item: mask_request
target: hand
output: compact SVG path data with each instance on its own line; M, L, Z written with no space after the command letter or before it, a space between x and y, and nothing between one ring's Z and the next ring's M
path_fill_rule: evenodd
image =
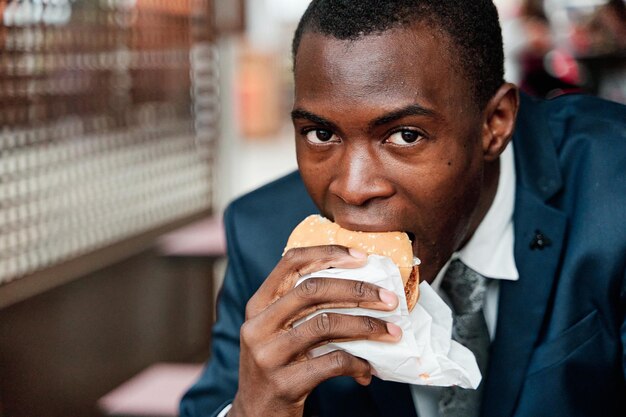
M371 284L357 281L326 278L310 278L294 289L295 282L303 275L332 267L353 268L364 266L366 259L365 254L338 246L321 246L295 249L288 251L246 306L246 320L241 329L240 336L241 353L240 358L239 387L228 417L243 416L301 416L305 400L311 391L324 380L341 375L352 376L359 384L368 385L371 379L370 365L364 360L342 351L337 351L315 358L310 358L307 354L313 348L334 341L345 341L361 339L394 342L401 338L401 329L396 325L366 316L351 316L333 313L321 314L293 328L293 323L319 309L358 307L388 311L396 308L398 300L394 293Z

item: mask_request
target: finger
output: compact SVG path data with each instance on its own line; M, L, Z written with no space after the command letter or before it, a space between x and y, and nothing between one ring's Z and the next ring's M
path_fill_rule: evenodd
M364 308L385 311L390 311L396 308L398 304L398 297L392 292L370 283L359 281L330 278L310 278L289 292L251 320L255 324L253 335L259 335L278 334L291 329L293 323L320 309L341 308ZM256 342L262 343L263 339Z
M351 355L343 351L338 350L318 357L295 363L283 369L276 376L278 383L280 394L288 398L292 398L296 400L304 397L317 386L325 380L338 376L351 376L358 382L363 385L369 384L372 375L370 366L368 362L362 359Z
M398 297L392 292L372 284L361 281L348 280L333 278L310 278L289 292L263 311L254 316L256 334L271 334L290 329L293 323L320 309L339 308L364 308L385 311L390 311L396 308L398 304Z
M330 268L356 268L364 265L367 258L367 254L354 249L336 245L327 245L305 248L294 248L288 251L283 257L282 261L277 265L276 278L272 272L269 279L276 279L278 285L275 286L274 296L280 297L293 288L298 280L303 276L315 272ZM275 282L269 282L269 286Z
M284 256L248 303L246 310L246 317L253 317L259 313L293 288L299 278L309 273L334 267L349 268L355 268L365 265L367 254L356 250L334 245L327 245L304 248L294 248L288 251Z
M368 340L393 343L399 341L402 336L402 329L395 324L367 316L355 316L333 313L322 313L299 325L285 332L277 339L272 348L285 353L289 357L285 358L289 362L303 357L305 353L318 346L333 342L340 342L356 340Z
M399 341L402 336L402 329L397 325L375 318L367 316L354 316L335 313L321 313L296 327L284 332L272 340L266 340L253 323L258 317L244 323L241 328L241 340L242 350L247 351L256 368L269 370L281 368L303 360L311 360L308 356L313 348L332 342L339 342L355 340L368 340L393 343Z
M363 308L384 311L390 311L396 308L398 304L398 298L395 293L367 282L332 278L310 278L293 289L271 306L271 314L278 318L284 318L281 324L283 329L289 328L296 321L318 310L333 308Z

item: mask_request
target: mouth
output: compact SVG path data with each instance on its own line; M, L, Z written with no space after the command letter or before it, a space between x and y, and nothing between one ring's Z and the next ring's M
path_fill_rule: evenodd
M417 241L416 236L413 232L405 232L408 236L411 242L414 256L415 256L419 258L419 249L418 251L419 245Z
M350 221L347 219L334 217L333 221L342 227L348 230L366 232L381 232L402 231L407 234L411 242L414 256L419 257L419 245L414 232L404 231L401 228L373 222L358 222Z
M365 233L369 232L374 233L381 232L400 231L397 228L389 227L389 225L372 222L365 221L361 222L357 222L349 221L345 219L340 219L336 218L332 220L343 228L349 230L354 231L365 232Z

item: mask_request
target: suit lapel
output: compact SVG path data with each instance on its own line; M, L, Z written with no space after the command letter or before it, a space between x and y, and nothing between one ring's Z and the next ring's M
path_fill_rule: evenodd
M562 213L545 205L540 201L534 200L530 194L521 189L518 194L514 220L516 241L514 253L520 277L519 281L503 281L500 285L500 292L496 336L491 349L489 369L487 374L485 396L483 404L484 416L489 417L512 415L519 395L529 361L540 332L553 287L559 261L566 221ZM535 243L537 229L551 241L550 245L539 249Z
M483 417L511 416L514 412L531 356L539 337L558 271L566 224L566 215L545 203L563 186L553 139L540 104L534 103L527 97L522 97L522 107L514 140L515 146L517 183L514 216L515 244L514 255L520 277L519 281L504 281L500 283L500 289L496 335L491 347L489 367L485 381L485 396L483 402Z
M380 417L417 417L415 408L410 391L410 385L380 380L374 376L369 388L372 398L378 407Z

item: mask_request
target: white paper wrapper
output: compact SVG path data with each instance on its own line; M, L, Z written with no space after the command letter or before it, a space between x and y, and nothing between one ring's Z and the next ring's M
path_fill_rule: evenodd
M457 385L464 388L476 388L482 379L474 356L471 351L451 339L452 325L452 313L447 305L427 283L421 282L418 303L410 314L408 310L404 290L399 270L391 260L383 256L369 255L366 266L356 269L342 269L338 268L321 271L302 277L296 285L311 277L324 277L360 280L375 284L396 293L400 301L395 311L387 312L358 308L329 309L318 311L302 320L303 321L325 312L333 312L351 315L364 315L382 319L398 325L403 331L402 339L396 343L390 343L371 341L356 341L332 343L316 348L310 353L315 357L340 349L368 361L379 378L386 380L422 385L445 386Z

